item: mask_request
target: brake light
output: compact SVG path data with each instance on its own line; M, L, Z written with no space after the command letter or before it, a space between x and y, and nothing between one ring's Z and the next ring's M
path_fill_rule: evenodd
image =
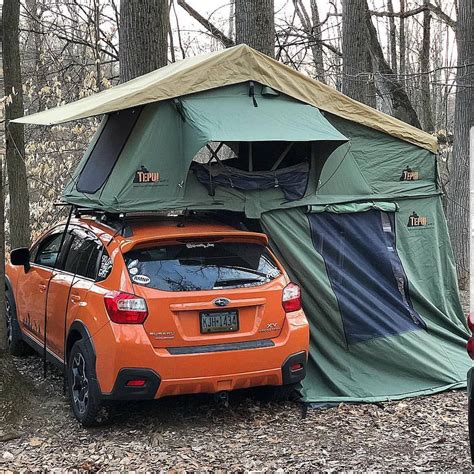
M105 294L104 298L105 306L108 314L111 320L116 323L127 324L142 324L146 319L148 315L148 308L144 299L135 295L123 292L116 291Z
M470 358L474 360L474 339L472 336L468 341L466 345L466 348Z
M299 286L293 283L289 283L283 290L282 305L286 313L297 311L301 309L301 291Z

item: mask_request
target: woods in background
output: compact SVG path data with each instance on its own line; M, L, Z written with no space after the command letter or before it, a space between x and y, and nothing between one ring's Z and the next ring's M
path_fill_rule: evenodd
M438 163L441 189L445 192L445 206L461 284L465 286L468 275L468 206L468 132L474 121L472 105L474 58L471 0L333 0L236 0L229 2L197 2L189 0L75 0L68 2L40 0L3 0L3 59L5 82L5 122L19 115L45 109L86 96L183 58L244 42L288 65L336 88L349 96L438 136L441 145ZM27 127L24 134L21 126L11 124L6 130L6 161L8 222L7 236L12 246L25 244L34 236L64 211L51 205L60 195L98 123L96 119L49 128ZM214 11L208 10L208 4L217 5Z

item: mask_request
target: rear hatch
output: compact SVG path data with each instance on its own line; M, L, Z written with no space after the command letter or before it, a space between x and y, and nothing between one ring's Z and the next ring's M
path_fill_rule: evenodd
M264 244L243 239L236 241L230 238L206 239L188 238L178 242L166 243L147 243L145 247L134 248L123 256L134 287L135 293L146 300L149 314L144 326L154 347L163 348L229 343L269 339L278 336L284 323L285 313L282 307L282 291L286 283L286 279L281 269Z

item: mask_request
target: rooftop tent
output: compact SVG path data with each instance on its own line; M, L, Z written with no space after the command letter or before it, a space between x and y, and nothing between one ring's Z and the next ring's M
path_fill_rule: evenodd
M104 122L65 192L68 202L115 211L167 209L170 201L184 198L191 162L201 148L212 142L240 144L240 157L246 156L245 161L252 169L245 170L224 165L217 159L213 165L220 165L220 176L211 177L211 166L195 166L194 173L204 183L213 181L215 185L249 189L281 188L283 198L293 200L303 198L307 188L311 190L310 174L322 169L324 162L335 149L347 141L346 137L330 124L316 108L281 94L266 94L262 86L253 82L235 85L112 113ZM299 165L302 187L295 181L295 169L286 167L290 160ZM263 161L272 158L267 170L261 169ZM295 144L294 151L288 149L288 155L282 154L290 144ZM306 143L307 149L298 147L298 143ZM249 164L249 149L254 151ZM273 164L278 164L278 169L271 170ZM255 177L252 172L257 170L261 172ZM275 163L281 156L281 164ZM250 188L244 186L249 181Z
M311 325L311 342L308 373L301 392L307 402L378 401L425 394L464 386L470 362L465 350L468 332L459 299L454 262L436 179L436 141L432 136L357 102L243 45L208 55L187 59L77 102L17 120L28 123L53 124L95 115L107 114L64 193L66 202L114 211L174 209L238 211L247 222L260 225L291 277L302 286L303 305Z

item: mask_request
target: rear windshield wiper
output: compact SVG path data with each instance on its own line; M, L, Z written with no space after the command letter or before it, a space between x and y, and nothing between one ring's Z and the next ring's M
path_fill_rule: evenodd
M236 285L234 286L256 283L262 283L264 280L257 278L237 278L233 279L225 279L216 281L214 285L214 289L217 288L224 286L229 286Z
M219 265L220 268L225 268L243 271L249 273L257 275L262 277L266 279L271 277L269 275L263 272L257 271L259 270L250 269L245 267L229 265Z

